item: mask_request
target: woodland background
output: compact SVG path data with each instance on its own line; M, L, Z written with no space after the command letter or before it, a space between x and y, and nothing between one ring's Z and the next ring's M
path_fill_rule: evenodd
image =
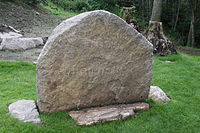
M162 13L161 22L163 22L164 30L167 35L173 42L177 47L177 45L193 47L199 48L200 46L200 0L162 0ZM48 5L57 5L53 8L62 8L67 11L79 12L83 12L88 11L101 9L109 11L118 15L118 16L122 16L121 9L122 11L122 7L135 7L135 11L132 15L133 18L137 23L141 32L145 31L147 29L149 21L151 17L153 5L154 0L20 0L32 5L36 4L41 3ZM192 36L192 37L190 33L192 29ZM190 39L188 38L192 38L192 40Z

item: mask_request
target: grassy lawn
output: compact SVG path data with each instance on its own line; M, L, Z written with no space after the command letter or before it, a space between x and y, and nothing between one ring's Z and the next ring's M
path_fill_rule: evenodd
M171 96L173 100L164 104L159 104L149 100L151 107L149 111L142 113L135 118L124 121L118 121L105 124L88 127L84 127L76 126L74 121L68 116L66 112L54 113L49 115L41 114L41 119L45 122L41 125L37 125L29 123L22 123L9 116L7 108L9 104L17 100L26 99L32 99L36 100L35 87L36 89L36 76L35 65L21 62L0 62L0 133L71 133L196 133L200 132L200 56L189 56L182 54L177 55L162 57L154 57L153 80L152 85L156 85L160 87ZM166 63L165 60L175 61L172 63Z

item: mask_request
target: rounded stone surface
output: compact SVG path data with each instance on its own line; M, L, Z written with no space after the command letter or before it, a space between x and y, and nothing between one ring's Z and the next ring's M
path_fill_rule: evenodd
M66 20L54 29L43 49L39 57L37 65L37 90L39 111L47 113L65 110L77 109L94 106L115 104L120 103L130 103L140 101L144 101L148 96L151 81L152 53L152 45L139 33L119 17L106 11L96 10L98 11L86 12Z

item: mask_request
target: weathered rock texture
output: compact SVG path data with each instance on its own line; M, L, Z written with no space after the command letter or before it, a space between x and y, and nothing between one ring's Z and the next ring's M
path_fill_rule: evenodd
M35 102L32 100L21 100L17 101L9 105L9 111L11 115L21 121L25 122L29 122L36 123L36 124L41 123L41 121L39 117L39 115Z
M152 45L139 33L124 21L115 15L105 11L94 11L90 12L87 12L66 20L54 29L39 57L37 65L37 90L39 111L47 113L64 110L102 105L106 105L120 103L128 103L140 101L144 101L148 96L151 81L152 51Z
M136 115L139 112L141 112L149 109L149 105L146 103L137 103L135 104L130 104L114 105L102 107L93 108L87 109L80 111L72 111L68 113L76 122L78 124L76 125L87 126L99 123L103 123L116 120L123 120L131 117Z
M8 33L4 32L0 32L0 37L1 39L8 38L19 38L23 36L24 35L18 34L20 33L10 32Z
M0 50L9 50L13 51L18 50L25 50L37 47L43 45L43 41L42 38L4 38L0 44Z
M170 100L170 99L162 89L156 86L151 86L150 89L149 96L148 97L158 102L162 102L160 103L165 102L166 102Z

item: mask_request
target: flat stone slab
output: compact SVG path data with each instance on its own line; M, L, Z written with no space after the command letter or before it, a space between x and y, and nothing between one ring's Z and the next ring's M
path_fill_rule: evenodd
M44 39L37 37L39 38L6 38L2 39L2 41L0 45L0 50L9 50L14 51L21 50L25 50L38 47L44 45L43 40Z
M11 32L8 33L4 32L0 32L0 37L1 39L10 38L19 38L24 36L20 34L19 33Z
M162 89L157 86L151 86L150 89L149 96L148 97L158 102L160 102L160 103L169 101L170 99L167 95Z
M39 113L36 106L35 102L32 100L20 100L18 101L17 101L9 105L9 111L11 115L12 116L17 119L24 122L30 122L38 124L42 122L41 121L39 117Z
M93 125L99 123L103 123L118 120L123 120L131 117L134 116L140 112L144 111L149 109L149 104L145 103L136 103L134 104L127 104L113 105L101 107L91 108L78 111L70 111L68 114L76 121L77 125L86 126Z

